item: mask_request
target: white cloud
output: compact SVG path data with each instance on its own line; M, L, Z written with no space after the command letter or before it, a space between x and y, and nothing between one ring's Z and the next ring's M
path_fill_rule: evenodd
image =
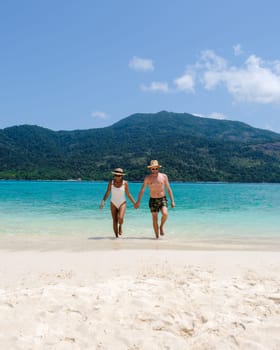
M109 117L106 113L99 111L95 111L91 113L91 116L94 118L104 120L104 119L108 119Z
M212 119L223 120L227 119L226 118L222 113L216 112L212 112L214 113L211 113L208 117Z
M236 56L238 56L242 54L242 49L241 44L237 44L233 46L234 54Z
M175 79L174 82L175 85L177 90L181 91L192 92L194 91L194 80L191 74L186 73L180 77Z
M154 65L153 60L149 59L140 58L140 57L135 56L130 60L129 65L129 67L134 70L139 71L153 71L154 69Z
M280 103L280 60L266 61L252 54L242 64L238 66L230 64L226 59L218 55L212 50L206 50L201 53L200 58L195 64L188 66L185 72L180 76L174 79L172 83L154 81L147 85L142 85L141 88L144 91L170 93L179 93L181 92L194 93L197 85L201 84L207 90L213 90L218 87L225 88L235 101L265 104ZM130 64L133 69L152 70L153 66L152 60L146 60L134 57ZM240 43L233 46L235 55L242 54L242 49Z
M204 83L204 85L205 89L209 90L215 87L219 84L221 80L221 76L220 72L214 71L208 71L206 72L205 72L203 77Z
M218 112L213 112L208 115L200 114L198 114L194 113L195 116L199 117L208 118L212 119L223 120L227 119L222 113Z
M168 83L164 82L151 82L149 86L143 85L142 84L141 88L143 91L160 92L168 93L169 91Z
M270 62L266 62L254 55L249 56L242 67L229 66L226 64L213 66L213 60L210 56L209 62L205 59L205 55L202 55L202 59L205 63L203 72L202 68L202 77L205 89L213 89L219 85L224 85L235 100L240 101L253 102L265 104L268 103L280 103L280 84L279 63L278 61ZM221 63L224 59L222 57L220 61ZM200 70L202 67L200 64Z
M276 72L274 73L280 74L280 61L278 60L276 60L271 63L272 65L272 69Z
M201 53L201 57L200 62L199 62L194 66L199 68L201 67L208 70L217 71L225 70L227 67L227 62L224 58L217 55L214 51L210 50L206 50Z
M152 82L148 85L141 85L141 87L142 91L151 92L175 93L178 92L194 92L194 80L192 76L192 75L186 73L180 77L176 78L173 82L175 86L175 88L171 88L167 82L163 82L155 81Z

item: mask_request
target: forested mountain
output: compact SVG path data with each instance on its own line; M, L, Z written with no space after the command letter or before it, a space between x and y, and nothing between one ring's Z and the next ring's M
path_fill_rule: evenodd
M266 130L257 129L240 122L202 118L186 114L171 113L163 111L155 114L135 114L123 119L109 127L96 129L68 131L54 131L36 126L25 125L11 127L0 130L0 179L72 179L99 180L111 178L111 170L116 167L123 167L128 175L128 180L142 180L144 176L148 172L146 167L152 159L158 159L163 166L162 171L169 175L170 180L197 181L229 181L252 182L280 182L280 135Z

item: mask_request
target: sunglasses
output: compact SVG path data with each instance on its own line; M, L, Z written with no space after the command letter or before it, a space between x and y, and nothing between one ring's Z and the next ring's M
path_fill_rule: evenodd
M154 170L158 171L156 170L160 170L157 168L151 168L152 172Z
M121 177L123 175L113 175L116 177Z

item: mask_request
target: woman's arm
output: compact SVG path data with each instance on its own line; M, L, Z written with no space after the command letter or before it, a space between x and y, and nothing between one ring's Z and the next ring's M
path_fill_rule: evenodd
M99 208L102 209L103 209L105 202L110 194L111 190L111 180L108 184L107 189L103 198L100 204Z
M128 186L128 182L125 182L125 192L127 196L133 204L134 206L136 203L132 195L130 194Z

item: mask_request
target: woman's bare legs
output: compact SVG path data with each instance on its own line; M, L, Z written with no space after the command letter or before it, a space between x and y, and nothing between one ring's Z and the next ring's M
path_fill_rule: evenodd
M118 232L119 235L122 235L122 226L124 219L124 217L126 209L126 202L124 202L120 207L118 213L118 221L119 225Z
M118 210L112 203L111 201L110 205L111 209L111 213L113 221L113 228L116 238L118 238Z
M118 209L114 206L112 202L110 203L111 207L111 211L113 222L113 229L116 237L117 239L119 235L122 235L122 226L126 209L126 202L125 202L121 205L119 209Z

